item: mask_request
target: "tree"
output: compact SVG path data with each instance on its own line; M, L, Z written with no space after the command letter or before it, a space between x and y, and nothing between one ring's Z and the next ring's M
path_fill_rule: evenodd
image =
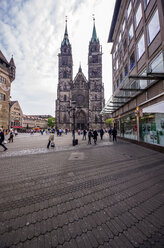
M112 127L113 125L113 120L115 119L111 118L108 118L110 119L106 119L105 122L109 127Z
M48 119L48 126L52 128L55 126L55 118L53 117L49 118Z

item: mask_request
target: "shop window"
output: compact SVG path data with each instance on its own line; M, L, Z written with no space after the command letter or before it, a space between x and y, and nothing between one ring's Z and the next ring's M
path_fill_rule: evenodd
M128 36L129 42L131 40L134 34L133 31L133 25L132 23L129 29Z
M137 10L135 14L135 28L137 28L137 26L138 26L140 21L142 17L142 12L141 3L140 3Z
M159 16L158 11L159 10L156 10L153 15L148 25L147 26L148 43L148 45L151 43L156 36L160 30Z
M127 18L128 20L132 7L131 2L130 1L127 9Z
M144 38L144 34L142 34L142 35L138 42L136 46L137 54L137 62L139 60L145 51L145 45Z
M128 65L126 64L124 68L124 76L126 77L128 74Z
M144 0L144 6L145 10L148 4L149 4L150 0Z
M6 79L4 77L0 76L0 83L1 83L5 84L6 83Z
M1 101L5 101L5 94L1 93L0 94L0 99Z
M133 67L135 66L135 57L134 52L133 52L130 57L130 70L134 68Z

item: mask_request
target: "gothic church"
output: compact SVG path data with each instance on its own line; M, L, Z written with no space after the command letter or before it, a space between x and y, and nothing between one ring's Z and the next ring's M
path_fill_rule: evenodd
M91 39L89 43L88 62L88 81L83 72L80 64L79 70L74 79L73 78L73 65L71 45L68 37L67 26L67 20L66 22L65 31L63 40L61 44L60 52L58 55L59 69L57 94L56 107L56 128L68 129L72 129L73 119L73 115L70 109L72 100L76 102L75 115L75 129L87 129L89 128L100 129L102 124L102 116L99 114L104 106L104 87L102 81L102 52L99 40L96 33L95 20L93 24L93 30Z

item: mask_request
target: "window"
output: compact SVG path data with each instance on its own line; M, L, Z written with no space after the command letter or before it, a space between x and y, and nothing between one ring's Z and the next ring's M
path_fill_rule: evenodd
M67 90L67 86L65 82L64 85L64 90Z
M117 89L119 86L119 80L117 80L116 85L117 83Z
M136 29L142 17L142 12L141 3L140 3L136 12L135 17L135 27Z
M144 38L144 34L142 34L142 35L138 42L136 46L137 54L137 61L138 61L145 51L145 45Z
M150 1L151 0L144 0L144 8L146 8L148 4Z
M125 39L123 44L124 52L126 50L127 46L127 40Z
M97 115L95 115L95 123L99 122L98 121Z
M122 25L122 32L124 32L125 28L125 18Z
M118 46L118 44L116 44L115 52L117 52Z
M95 95L95 100L97 100L97 95Z
M128 72L128 65L126 64L124 68L124 76L127 76Z
M133 52L130 57L130 70L134 67L135 63L135 57L134 52Z
M151 62L151 65L150 63L149 67L152 72L159 72L164 73L164 56L162 52Z
M130 25L132 26L130 26L128 35L129 41L132 39L133 35L133 24Z
M119 44L121 40L121 33L120 31L118 42L119 40Z
M148 43L148 45L151 43L160 30L160 26L159 19L158 10L156 10L149 23L147 27Z
M5 101L5 95L2 93L0 93L0 99L1 101Z
M0 76L0 83L6 83L6 79L4 77Z
M122 72L120 75L120 85L122 83L123 79Z
M116 61L116 72L118 69L118 58Z
M127 17L128 19L131 11L132 5L131 7L131 3L130 1L127 9Z
M67 97L68 96L64 95L64 101L67 101Z
M68 72L64 71L63 76L63 78L67 78L67 73Z

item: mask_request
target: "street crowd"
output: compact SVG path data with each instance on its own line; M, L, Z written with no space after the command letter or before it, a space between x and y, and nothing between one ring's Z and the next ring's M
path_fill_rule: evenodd
M76 135L81 136L82 136L82 140L87 140L88 145L92 144L92 143L96 145L97 143L98 136L100 136L100 140L103 140L103 137L105 133L108 133L109 137L109 141L117 142L117 131L115 127L114 128L104 129L98 129L100 130L93 129L85 130L87 129L81 130L76 130ZM72 133L72 136L75 137L74 134L75 136L74 130L65 129L65 130L61 129L54 130L56 129L48 129L46 130L42 129L38 131L42 136L45 132L46 135L49 135L48 140L47 148L51 147L54 148L55 146L55 134L60 137L61 136L69 134L67 133ZM0 147L1 145L4 149L4 151L7 151L8 148L6 146L7 143L14 142L14 137L18 135L18 131L17 130L13 130L11 129L10 131L1 129L0 127ZM34 130L30 130L29 132L32 136L35 132Z

